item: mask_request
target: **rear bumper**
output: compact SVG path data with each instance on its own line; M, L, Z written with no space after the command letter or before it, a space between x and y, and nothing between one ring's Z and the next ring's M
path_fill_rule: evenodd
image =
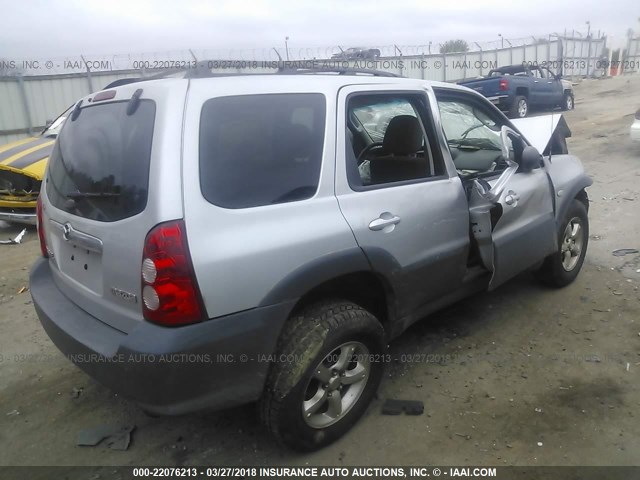
M34 209L24 208L26 209L17 209L2 207L0 207L0 220L8 222L32 225L36 225L36 213Z
M497 95L495 96L487 97L489 101L490 101L495 105L502 110L508 110L511 106L511 101L509 95Z
M33 266L30 277L30 289L36 311L47 334L65 356L99 382L154 413L166 415L175 415L208 408L219 409L256 401L261 396L269 366L268 356L273 355L280 330L295 301L243 312L179 328L163 328L142 320L133 331L126 334L107 325L81 309L63 295L54 282L48 260L40 257Z

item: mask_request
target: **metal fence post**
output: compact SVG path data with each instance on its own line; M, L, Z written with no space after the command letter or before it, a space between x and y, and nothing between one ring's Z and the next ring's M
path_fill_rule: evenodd
M512 65L513 65L513 47L511 43L508 39L505 39L509 45L509 64Z
M421 79L423 80L425 79L424 58L424 53L422 53L421 56L421 66L420 64Z
M28 103L24 82L22 74L18 74L17 79L19 89L27 122L27 126L29 135L33 135L33 127L32 120Z
M442 63L443 77L443 81L446 82L447 80L447 72L446 55L444 52L442 55Z
M549 36L549 42L547 43L546 60L547 64L550 65L551 63L551 36Z
M483 70L482 66L483 58L483 51L481 46L476 42L473 42L478 46L480 53L479 57L480 61L480 65L479 72L480 76L483 76Z
M590 76L589 75L590 68L591 54L591 45L592 47L591 34L588 38L588 53L587 58L586 77Z
M581 62L584 58L583 50L584 44L584 42L582 38L580 40L580 60ZM580 65L580 76L582 76L582 68Z
M91 93L94 91L92 82L91 73L89 66L84 58L81 54L81 58L84 62L87 74L87 80L89 89L89 93Z
M466 79L467 77L467 56L466 52L464 53L463 62L464 67L463 74L463 79Z
M612 66L613 43L612 41L610 48L609 46L609 50L608 59L606 74L607 78L612 76L611 72Z

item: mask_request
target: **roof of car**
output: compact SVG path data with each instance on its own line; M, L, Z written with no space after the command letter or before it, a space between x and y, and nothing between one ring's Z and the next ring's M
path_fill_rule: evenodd
M257 94L308 93L320 93L330 97L344 87L355 86L380 85L386 87L389 91L393 91L393 86L397 86L399 90L421 90L444 89L463 91L482 97L479 93L464 86L448 83L395 76L378 76L359 74L314 73L306 74L282 72L278 73L222 75L205 77L201 75L190 78L178 72L174 72L169 75L142 78L136 81L108 89L116 92L113 101L129 100L136 95L140 96L144 90L144 96L167 93L168 84L179 85L191 82L193 92L199 91L202 95L216 97ZM76 102L76 108L92 105L94 92Z

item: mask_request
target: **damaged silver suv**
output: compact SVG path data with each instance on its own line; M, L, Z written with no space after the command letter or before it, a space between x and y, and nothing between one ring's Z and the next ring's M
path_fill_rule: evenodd
M298 450L314 450L330 443L349 430L369 405L382 379L387 342L430 313L478 291L495 288L528 269L548 284L561 288L574 280L581 268L588 242L587 188L591 183L578 159L551 147L562 142L544 139L537 149L526 138L540 138L539 129L527 135L527 122L519 129L480 94L460 86L373 74L317 74L299 71L280 74L198 78L169 78L130 84L85 97L76 104L55 143L37 209L42 256L31 271L31 292L41 324L58 348L89 375L155 414L173 415L208 408L224 408L257 401L262 422L284 443Z

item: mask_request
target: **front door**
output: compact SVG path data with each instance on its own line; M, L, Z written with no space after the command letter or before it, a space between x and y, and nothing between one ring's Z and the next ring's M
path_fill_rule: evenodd
M525 173L516 162L525 145L517 134L501 135L502 128L509 125L495 108L474 93L443 89L437 91L443 127L455 165L468 188L471 227L481 262L492 274L490 289L494 288L540 261L557 249L557 243L552 188L543 165Z
M562 105L563 100L564 96L564 90L561 79L557 78L555 74L549 70L545 68L541 68L541 70L546 77L548 92L549 92L548 105L553 106Z
M543 168L537 168L527 173L517 172L506 182L501 194L494 202L502 212L492 231L493 253L493 274L490 285L491 290L536 264L557 249L557 239L551 189L547 175Z
M530 93L530 108L533 104L537 108L548 103L549 91L549 87L547 84L547 79L545 79L542 72L539 68L535 67L530 70L532 78Z

